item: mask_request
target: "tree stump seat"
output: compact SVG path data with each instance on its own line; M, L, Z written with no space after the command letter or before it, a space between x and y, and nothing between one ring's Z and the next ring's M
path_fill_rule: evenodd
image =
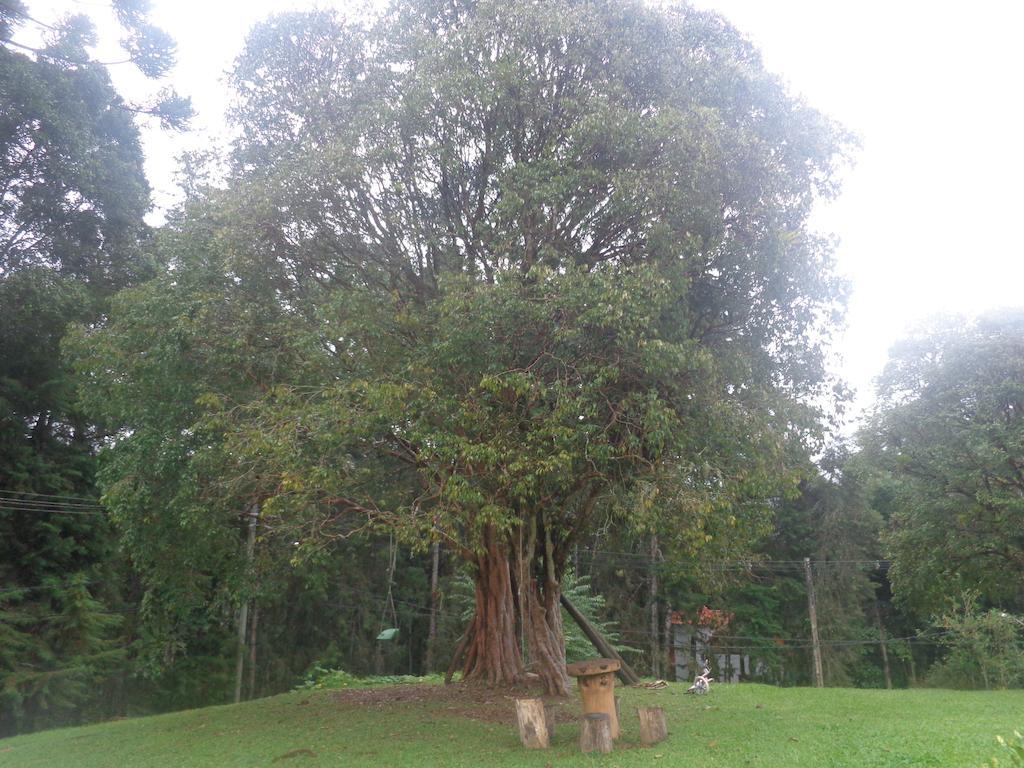
M667 737L667 730L664 710L660 707L639 707L637 711L640 727L640 739L642 745L649 746L664 741Z
M582 661L567 665L566 669L569 676L576 677L582 700L584 715L603 713L608 715L611 738L618 738L620 734L620 725L616 710L614 693L615 673L620 667L618 660L605 658Z
M580 749L584 753L596 752L605 753L612 752L613 746L609 714L602 712L584 714L581 723Z
M541 699L516 699L517 722L522 745L529 749L542 749L550 746L550 739L552 732L551 724L553 719Z

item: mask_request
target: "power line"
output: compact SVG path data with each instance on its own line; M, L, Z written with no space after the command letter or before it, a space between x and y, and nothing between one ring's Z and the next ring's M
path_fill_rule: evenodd
M69 509L57 507L36 507L23 505L15 503L10 503L5 500L0 500L0 508L10 511L29 513L51 514L92 515L102 516L105 514L102 510L96 509Z
M745 560L725 560L708 562L698 567L702 570L768 570L782 572L802 570L804 561L776 560L757 561ZM585 549L587 559L592 562L602 559L627 559L659 563L670 568L672 564L661 559L652 559L649 554L608 550L597 550ZM835 559L811 560L812 565L816 567L830 567L842 565L863 565L883 569L888 567L890 563L887 559L877 558L873 559Z
M785 638L775 637L713 635L707 650L712 653L720 653L736 651L803 651L814 647L810 638L800 637ZM871 646L903 642L914 645L943 645L941 638L955 633L948 631L918 634L899 637L889 637L884 640L859 638L821 641L820 646L833 648ZM607 627L608 634L618 636L625 644L631 642L628 638L648 639L648 633L641 630ZM405 613L425 617L431 613L429 607L414 601L394 598L395 602L407 608ZM365 589L348 585L335 588L340 592L360 594L376 600L384 600L384 595ZM48 589L58 585L43 585L0 590L0 594ZM124 609L93 612L93 615L121 615L138 613L137 607ZM438 609L436 615L461 621L463 616L462 612ZM28 617L35 620L44 620L62 617L67 614L55 613L42 616ZM82 584L97 584L99 580L91 580ZM63 582L67 585L74 582Z
M11 496L0 495L0 504L10 508L22 511L55 512L72 513L101 514L105 513L105 508L98 504L90 504L78 502L65 502L57 500L46 500L22 498L18 498Z
M45 514L75 515L96 516L105 516L105 513L100 509L91 510L89 509L68 509L56 507L34 507L8 502L5 500L0 500L0 511Z
M75 502L83 502L93 506L98 506L97 500L87 497L67 495L49 494L24 491L17 491L0 489L0 495L12 495L20 497L30 497L50 499L60 499Z
M103 507L99 504L94 502L75 501L56 499L31 498L0 493L0 502L28 508L49 509L58 509L102 511Z

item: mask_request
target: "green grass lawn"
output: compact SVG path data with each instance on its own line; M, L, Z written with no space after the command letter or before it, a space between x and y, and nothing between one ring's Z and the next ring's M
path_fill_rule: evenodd
M396 687L381 696L320 691L288 694L253 702L59 730L0 740L0 766L27 768L137 768L275 766L283 768L413 766L623 766L730 766L768 766L782 768L844 766L980 766L999 751L994 737L1024 727L1024 691L989 692L781 689L756 685L716 686L707 697L686 696L682 684L663 690L622 689L623 736L608 756L582 756L577 748L578 728L574 723L559 723L551 750L527 751L521 748L512 723L489 722L515 706L501 696L485 705L428 690L402 697L413 689ZM670 733L668 741L651 748L639 748L635 705L664 706ZM575 700L562 709L564 718L575 712Z

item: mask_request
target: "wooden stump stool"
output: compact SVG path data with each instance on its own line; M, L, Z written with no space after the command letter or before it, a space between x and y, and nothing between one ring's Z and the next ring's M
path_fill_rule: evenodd
M548 717L543 701L539 699L516 699L517 721L521 742L527 749L540 749L550 747L550 735L548 723Z
M614 691L615 680L614 673L620 666L619 661L612 659L595 659L567 665L567 671L570 676L577 678L578 684L582 699L584 715L602 713L608 715L611 738L618 738L620 734L619 720L616 710Z
M597 752L606 753L612 752L613 746L610 725L610 716L605 712L585 714L582 719L581 726L580 748L583 753Z
M642 745L649 746L664 741L667 737L667 730L664 712L661 707L653 707L649 708L638 708L637 710L640 726L640 737Z

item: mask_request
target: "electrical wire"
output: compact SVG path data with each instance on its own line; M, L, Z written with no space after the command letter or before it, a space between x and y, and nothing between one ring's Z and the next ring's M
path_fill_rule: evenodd
M72 502L79 502L91 506L99 506L98 500L87 497L68 495L50 494L22 491L17 491L0 489L0 496L6 495L29 498L50 499L57 499Z

